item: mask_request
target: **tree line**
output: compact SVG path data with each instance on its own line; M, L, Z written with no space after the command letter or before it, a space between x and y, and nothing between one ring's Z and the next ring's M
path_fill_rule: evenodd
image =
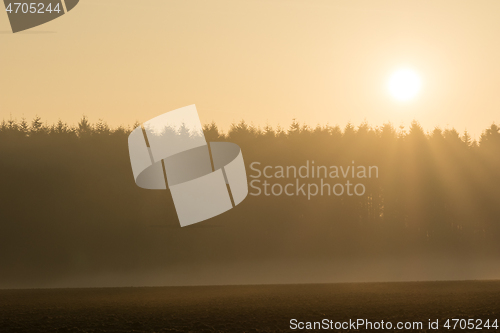
M352 256L398 255L402 253L449 253L466 256L472 253L498 257L500 232L500 128L494 123L475 140L466 132L436 128L428 133L414 120L408 129L387 124L376 128L366 123L358 125L310 127L294 120L289 128L257 127L242 121L231 126L227 132L222 132L214 122L203 127L207 141L229 141L240 145L248 172L250 163L257 161L264 165L304 165L307 160L323 165L361 165L378 167L380 177L363 180L367 190L363 196L322 196L311 200L298 196L250 196L235 209L201 224L222 227L223 232L210 231L202 235L196 226L180 229L169 191L145 191L135 186L128 156L127 138L132 129L139 125L112 128L103 121L92 124L85 116L75 127L63 122L48 125L38 117L30 121L3 120L0 126L0 266L5 268L2 281L29 279L33 272L51 278L90 270L150 268L206 260L228 263L243 260L255 261L273 258L332 258Z

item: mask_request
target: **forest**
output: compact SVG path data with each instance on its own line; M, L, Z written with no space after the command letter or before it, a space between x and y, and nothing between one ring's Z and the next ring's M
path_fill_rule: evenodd
M420 255L442 253L460 258L472 255L499 258L500 247L500 127L493 123L476 141L466 132L437 128L426 133L416 120L407 128L386 124L377 128L365 123L359 125L310 127L294 120L289 128L256 127L244 121L235 124L225 133L214 123L203 126L207 141L231 141L241 146L248 174L250 164L256 161L269 166L300 166L311 160L318 165L361 165L378 167L378 176L362 180L367 190L362 196L318 196L310 200L303 196L251 196L231 211L196 225L180 229L169 191L143 190L135 185L128 155L127 136L137 126L111 128L103 120L93 124L84 116L75 127L64 123L46 124L38 117L31 121L4 120L0 125L0 266L3 270L0 283L30 282L33 276L47 281L83 273L108 270L129 271L208 261L222 264L268 260L322 258L326 260L349 257L396 256L407 254Z

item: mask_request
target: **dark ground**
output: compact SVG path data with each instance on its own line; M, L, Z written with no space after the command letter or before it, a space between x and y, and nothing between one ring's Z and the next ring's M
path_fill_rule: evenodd
M185 287L131 288L24 290L0 290L0 332L279 332L290 331L290 319L294 318L300 321L318 321L327 318L337 321L361 318L377 321L420 321L427 323L429 319L440 319L440 325L447 319L500 319L500 281L470 281L466 282L437 282L289 285ZM497 331L484 329L479 332ZM470 333L477 330L463 330ZM439 332L449 331L441 328Z

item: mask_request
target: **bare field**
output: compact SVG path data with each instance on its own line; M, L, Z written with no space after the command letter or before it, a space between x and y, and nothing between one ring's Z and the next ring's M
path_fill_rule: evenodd
M432 282L286 285L128 288L19 290L0 290L0 332L285 332L290 331L290 321L293 317L299 321L319 321L325 318L337 321L362 318L374 321L420 321L427 323L429 319L440 319L440 325L447 319L500 319L500 281L467 281L463 282ZM425 329L421 332L438 332ZM484 329L480 332L496 331ZM442 328L439 332L449 331ZM476 330L463 330L469 332Z

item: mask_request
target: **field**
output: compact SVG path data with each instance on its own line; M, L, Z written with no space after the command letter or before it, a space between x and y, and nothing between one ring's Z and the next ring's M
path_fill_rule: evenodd
M426 328L429 319L444 324L446 319L500 319L500 281L468 281L464 282L432 282L286 285L172 287L83 289L0 290L0 332L283 332L290 331L290 320L294 318L300 321L320 321L325 318L337 321L362 318L372 321L391 321L394 325L399 321L422 321L425 329L410 331L437 332ZM482 328L481 332L497 331ZM441 327L438 332L449 331ZM396 332L401 330L378 330ZM469 332L477 330L461 330Z

